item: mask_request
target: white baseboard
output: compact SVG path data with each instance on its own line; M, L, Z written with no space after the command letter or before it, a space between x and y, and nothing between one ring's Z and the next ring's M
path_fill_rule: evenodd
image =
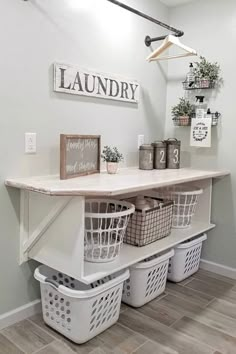
M36 314L40 313L42 311L41 304L41 300L36 300L34 301L2 315L0 315L0 330L16 323Z
M232 268L227 266L202 259L201 258L200 267L200 268L205 270L209 271L234 279L236 279L236 268Z

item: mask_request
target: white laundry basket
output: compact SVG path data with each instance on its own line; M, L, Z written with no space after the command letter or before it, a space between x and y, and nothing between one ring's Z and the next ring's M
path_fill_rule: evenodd
M195 212L199 197L199 195L203 193L203 190L197 187L182 185L173 185L175 186L163 187L165 188L156 189L155 191L158 197L172 200L174 202L173 213L173 217L172 228L188 228L191 224L192 218Z
M127 270L120 272L88 285L82 283L53 269L43 265L36 268L34 276L40 283L44 322L71 340L78 344L86 342L106 329L114 324L118 320L122 295L123 283L129 276L129 271Z
M169 252L164 253L150 257L145 260L134 265L130 267L130 278L125 281L123 292L122 301L134 307L140 307L149 302L164 292L166 285L168 268L169 260L174 254L174 250L170 250Z
M87 199L85 203L85 233L84 256L85 260L91 262L109 262L115 260L119 255L127 225L131 214L135 211L135 206L128 202L110 199Z
M207 234L203 234L205 235L198 236L186 241L175 247L175 255L171 259L169 264L168 275L168 280L175 282L179 282L187 278L193 274L198 271L200 263L202 244L207 238Z

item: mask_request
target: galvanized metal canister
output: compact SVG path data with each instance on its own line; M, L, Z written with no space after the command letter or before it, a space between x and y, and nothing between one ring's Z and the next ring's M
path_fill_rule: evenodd
M166 158L167 146L165 141L157 141L152 144L154 148L154 169L165 169L166 167Z
M143 170L152 170L153 168L154 151L154 147L152 145L148 144L144 144L140 146L139 151L139 168Z
M165 140L165 141L167 145L167 168L172 169L179 169L180 167L180 151L181 141L178 140L174 138L170 139Z

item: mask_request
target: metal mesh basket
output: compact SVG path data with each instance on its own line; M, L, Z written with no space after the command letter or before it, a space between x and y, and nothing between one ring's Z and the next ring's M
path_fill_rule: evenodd
M136 246L144 246L169 235L171 231L172 218L173 214L173 202L169 200L158 199L156 198L151 198L158 201L159 205L156 207L145 210L135 209L135 213L131 217L128 224L124 238L124 242ZM129 199L129 201L134 202L134 199Z
M174 126L190 126L191 124L191 117L187 116L182 116L184 117L176 117L172 118L172 119Z
M85 205L85 235L84 254L85 260L92 262L108 262L114 260L119 254L123 240L124 235L130 216L135 210L134 206L128 202L109 199L87 199Z
M172 228L188 228L191 224L192 218L195 212L195 211L199 196L203 191L202 189L195 187L190 187L183 185L176 185L174 186L166 187L156 190L158 197L166 198L171 200L174 202L173 215L173 219Z
M208 80L200 79L196 78L195 81L184 81L183 84L183 89L186 90L206 89L211 89L215 88L216 82L212 80Z

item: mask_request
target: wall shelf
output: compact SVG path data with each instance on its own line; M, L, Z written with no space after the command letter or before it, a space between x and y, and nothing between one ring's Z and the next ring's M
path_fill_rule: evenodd
M175 170L168 169L164 170L156 170L146 171L135 168L124 168L114 175L110 175L105 172L103 173L65 180L60 180L59 175L8 179L5 181L5 185L27 191L31 191L53 196L115 196L123 193L138 192L144 190L182 183L211 178L222 177L229 174L229 171L218 170L214 171L198 170L187 168L183 168Z
M51 176L24 178L7 179L5 183L7 187L14 187L20 189L20 250L19 265L32 259L58 270L85 283L89 283L133 264L151 255L166 250L183 241L213 228L214 226L211 222L211 209L212 179L224 177L229 174L229 171L208 171L188 169L142 171L136 168L121 169L117 175L110 175L104 173L76 178L68 180L60 180L58 176ZM151 189L181 183L188 183L203 189L203 193L199 200L199 206L194 216L192 226L187 229L173 229L170 236L144 247L139 248L124 244L119 258L114 262L100 264L84 262L84 215L85 197L114 196L119 198L140 194L152 193Z
M194 222L190 228L184 229L173 229L169 236L143 247L137 247L130 245L124 244L119 257L117 260L104 264L85 262L84 271L83 282L90 283L104 277L110 274L128 267L148 257L164 251L169 249L180 243L200 234L206 232L215 227L215 225L206 223Z

